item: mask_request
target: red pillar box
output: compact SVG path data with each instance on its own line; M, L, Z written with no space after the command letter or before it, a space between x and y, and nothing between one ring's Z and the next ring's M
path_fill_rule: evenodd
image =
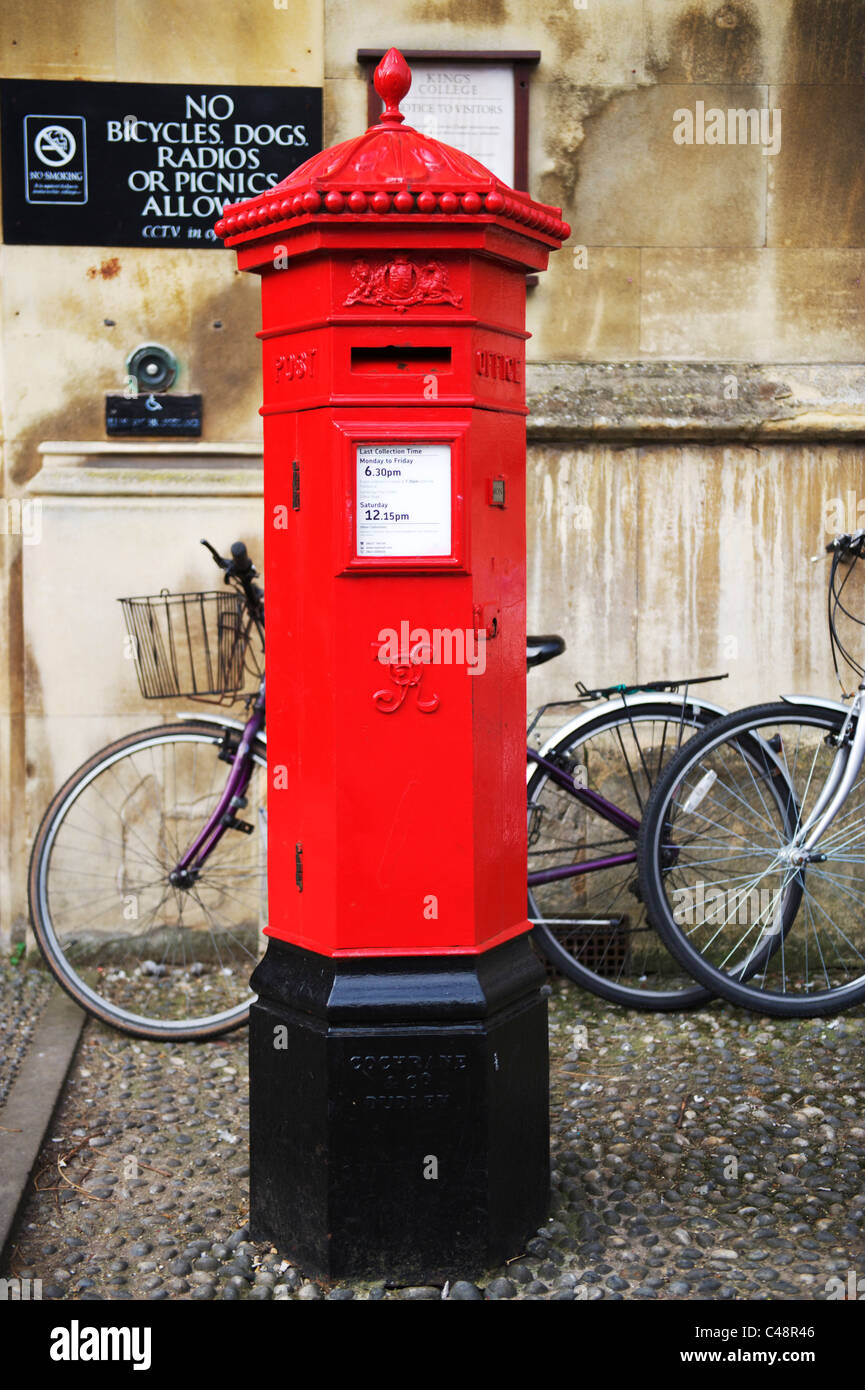
M386 110L365 135L318 154L268 193L227 210L216 230L236 249L239 267L262 275L269 728L269 945L252 981L259 994L251 1025L251 1199L253 1236L270 1239L307 1269L333 1277L380 1273L410 1280L481 1268L516 1252L545 1215L548 1186L548 1072L543 976L529 947L526 905L525 706L525 281L569 233L558 212L506 187L474 159L406 127L397 106L412 80L402 55L391 49L375 76Z

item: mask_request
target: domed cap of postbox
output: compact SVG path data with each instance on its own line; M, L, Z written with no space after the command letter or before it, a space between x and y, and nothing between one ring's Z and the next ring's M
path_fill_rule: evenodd
M494 220L551 249L559 246L570 234L570 227L561 220L559 209L535 201L527 194L512 189L473 157L405 125L399 104L411 86L411 72L402 54L392 47L375 70L375 87L385 106L377 123L357 138L338 144L310 158L278 185L251 199L227 206L214 230L229 245L249 243L291 226L345 219L368 221L386 218L438 221Z

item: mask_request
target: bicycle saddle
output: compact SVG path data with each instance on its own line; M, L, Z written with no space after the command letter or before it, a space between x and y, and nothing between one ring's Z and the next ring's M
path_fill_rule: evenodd
M527 636L527 668L538 666L561 654L565 649L565 642L562 637L555 635L543 635L541 636Z

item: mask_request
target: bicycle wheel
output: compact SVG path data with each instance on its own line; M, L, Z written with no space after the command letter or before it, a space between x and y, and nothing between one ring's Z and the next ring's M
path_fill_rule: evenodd
M657 937L638 892L635 832L618 829L538 766L528 784L529 882L528 913L539 949L558 970L593 993L624 1006L656 1011L692 1008L706 1002L712 996L685 971ZM719 717L717 712L673 696L598 712L597 718L564 735L546 756L581 786L598 793L638 821L660 771L688 738ZM580 871L546 883L536 882L538 873L579 867ZM590 870L584 865L613 860Z
M56 979L81 1006L105 1022L138 1037L179 1040L209 1038L245 1024L253 995L247 982L263 948L262 926L266 923L266 756L264 744L257 744L243 815L252 833L227 830L188 888L173 886L167 876L206 823L224 789L230 768L219 756L225 730L217 724L190 722L153 728L127 736L100 751L69 778L48 807L36 838L30 862L29 897L35 936Z
M644 817L639 844L641 883L649 911L669 949L697 979L724 998L757 1012L782 1017L812 1017L835 1013L865 999L865 776L861 771L841 811L822 836L813 855L805 860L790 843L821 791L836 753L833 744L847 711L783 702L756 706L729 716L690 742L658 782Z

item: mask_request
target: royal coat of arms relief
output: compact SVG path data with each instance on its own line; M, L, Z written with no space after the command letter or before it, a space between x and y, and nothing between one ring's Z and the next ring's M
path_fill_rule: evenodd
M420 304L446 304L460 307L463 297L450 287L447 269L440 261L431 259L416 263L402 253L390 260L374 267L365 258L356 258L352 264L351 273L355 286L344 301L344 307L356 304L369 304L391 307L401 313L410 306Z

